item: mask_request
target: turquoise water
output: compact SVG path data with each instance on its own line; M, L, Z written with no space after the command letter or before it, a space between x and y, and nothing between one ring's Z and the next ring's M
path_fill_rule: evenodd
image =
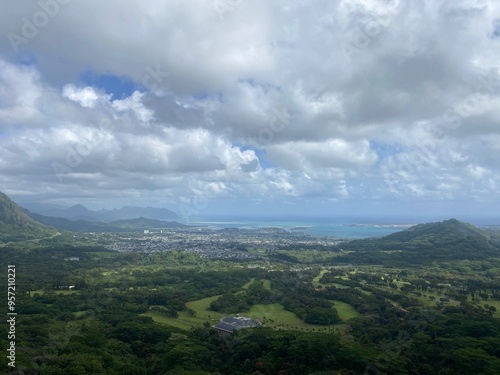
M401 227L403 226L392 226L386 225L382 226L376 225L350 226L344 225L326 225L322 226L317 226L306 232L311 235L324 236L330 236L353 239L360 238L378 237L385 236L405 229L409 226Z
M279 221L237 220L213 220L207 219L205 220L185 222L189 225L204 226L214 229L232 228L251 229L267 227L275 227L287 230L291 230L315 236L328 236L342 238L356 239L385 236L405 229L411 224L378 224L334 223L330 223L306 221Z

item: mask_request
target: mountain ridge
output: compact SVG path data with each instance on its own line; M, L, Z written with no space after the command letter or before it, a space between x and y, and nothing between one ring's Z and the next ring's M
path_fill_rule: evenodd
M149 206L145 207L131 206L125 206L120 208L107 210L103 209L96 211L91 210L80 204L77 204L70 207L62 208L55 205L35 203L26 203L21 205L31 213L37 214L48 217L69 219L74 221L81 220L97 223L99 222L108 223L113 221L122 220L134 219L142 217L149 219L160 220L173 220L180 218L175 212L165 208L157 208Z
M64 230L78 232L116 232L139 231L150 229L184 228L189 226L173 221L166 221L144 218L143 217L131 219L113 221L104 223L105 222L93 222L82 219L76 220L71 220L64 218L51 217L33 213L25 209L25 212L33 219L46 225L49 225L60 230Z
M58 232L53 228L44 225L34 220L26 214L20 206L9 198L6 194L0 192L0 242L28 240L46 237L55 235Z

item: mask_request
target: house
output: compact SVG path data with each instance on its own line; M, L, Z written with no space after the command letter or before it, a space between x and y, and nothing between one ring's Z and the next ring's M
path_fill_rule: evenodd
M79 257L68 257L70 258L65 258L65 261L78 261L80 260Z
M250 318L239 316L234 317L223 317L219 323L212 328L214 328L219 331L220 334L232 334L235 330L239 330L244 328L248 328L257 327L261 326L261 323L257 321Z

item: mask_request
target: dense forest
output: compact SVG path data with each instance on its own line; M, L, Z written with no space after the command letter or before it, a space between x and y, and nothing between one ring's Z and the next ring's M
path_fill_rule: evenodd
M326 264L291 264L286 260L243 262L212 260L182 251L149 254L111 252L100 246L75 246L49 241L53 245L34 247L28 250L4 247L0 254L1 264L16 264L17 294L16 368L10 374L50 375L55 374L221 374L289 374L500 374L500 322L496 306L500 306L500 259L489 257L489 252L480 253L481 259L457 260L452 256L432 264L399 266L400 258L391 266L366 265L362 255L357 265L339 267ZM237 314L263 321L262 327L237 330L233 335L222 335L213 328L221 317ZM1 335L1 347L8 348L7 335ZM373 256L398 254L372 251ZM4 356L0 366L7 368L8 360ZM7 276L2 266L2 278Z
M43 231L43 238L3 243L0 253L0 278L12 281L11 268L15 268L15 330L0 336L0 346L6 349L15 345L15 368L9 356L3 356L0 365L11 375L115 374L146 375L226 375L441 374L500 374L500 262L498 233L479 229L453 219L444 222L419 225L383 238L324 244L306 239L282 241L285 232L274 229L254 233L248 238L243 230L228 230L222 242L208 241L211 251L189 252L189 246L197 246L198 232L167 232L165 238L182 238L176 243L185 247L181 250L149 251L149 245L138 251L135 247L150 240L136 232L112 235L68 232L59 233L33 222L24 212L4 201L9 213L3 217L3 233L14 233L13 225L25 225ZM236 329L230 333L216 329L222 318L242 316L258 322L257 327ZM111 243L127 243L126 251L110 250ZM217 253L223 245L227 252Z

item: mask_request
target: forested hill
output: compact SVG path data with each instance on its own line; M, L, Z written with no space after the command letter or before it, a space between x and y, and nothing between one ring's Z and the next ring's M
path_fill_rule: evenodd
M460 238L474 238L478 240L489 240L491 236L486 232L470 224L462 222L456 219L450 219L442 222L421 224L413 226L403 231L394 233L385 237L386 240L394 240L403 242L420 241L430 240L434 241L438 239L442 241L456 240Z
M358 252L384 252L388 254L396 254L391 257L419 263L424 263L428 260L479 259L483 259L494 256L500 256L500 235L482 230L470 224L459 221L455 219L445 220L447 221L416 225L402 231L380 238L356 240L345 243L339 246L344 250L350 250Z
M22 240L26 240L47 237L53 235L57 232L55 229L48 227L32 219L27 215L24 212L21 207L11 200L8 196L1 192L0 193L0 242L4 242Z
M108 223L96 222L92 222L84 220L77 220L75 221L63 218L51 217L41 215L25 210L26 214L35 220L46 225L48 225L58 229L77 232L116 232L139 231L147 229L183 228L189 226L173 221L165 221L143 218L143 217L134 219L113 221Z

